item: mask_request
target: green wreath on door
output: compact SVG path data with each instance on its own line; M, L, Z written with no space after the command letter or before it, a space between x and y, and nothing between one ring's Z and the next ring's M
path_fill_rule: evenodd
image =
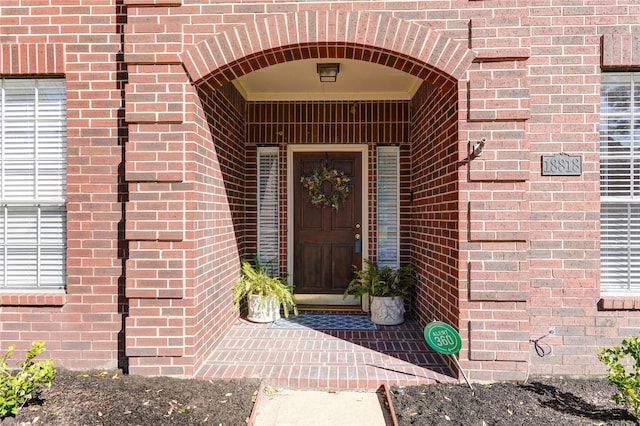
M312 174L308 176L303 176L300 181L305 189L305 199L317 208L328 207L338 210L340 204L344 203L350 191L348 184L351 180L344 172L331 168L325 167L314 170ZM323 189L325 181L330 184L331 190L326 193Z

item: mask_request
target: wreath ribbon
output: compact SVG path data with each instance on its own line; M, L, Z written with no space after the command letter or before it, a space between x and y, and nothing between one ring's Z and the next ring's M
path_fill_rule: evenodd
M314 170L311 175L302 177L300 181L306 190L306 199L317 208L325 207L329 206L333 209L338 210L340 204L344 203L349 193L350 189L348 185L350 178L344 172L331 168L324 167ZM328 181L331 186L331 190L327 195L323 191L323 184Z

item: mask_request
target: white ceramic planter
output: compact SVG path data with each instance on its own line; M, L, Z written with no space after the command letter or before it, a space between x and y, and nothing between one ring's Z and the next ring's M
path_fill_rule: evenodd
M280 313L280 305L274 298L270 297L261 298L257 295L251 295L248 299L248 314L247 319L253 322L262 323L273 322L281 318Z
M372 297L370 305L371 321L377 324L384 325L397 325L403 323L405 310L403 299L400 297Z

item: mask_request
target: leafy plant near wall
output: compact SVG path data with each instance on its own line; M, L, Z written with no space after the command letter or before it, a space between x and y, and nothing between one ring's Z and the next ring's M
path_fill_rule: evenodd
M365 294L376 297L401 297L405 300L410 299L413 289L416 284L416 280L413 274L413 269L411 265L406 265L396 269L393 269L387 266L379 267L375 262L365 259L366 267L362 269L354 268L355 277L349 284L343 295L345 296L352 295L359 298Z
M261 264L258 258L255 256L254 261L255 266L245 259L241 259L241 275L233 286L233 301L234 305L233 310L237 312L243 299L248 296L253 295L258 295L262 305L266 297L272 297L282 306L285 317L288 317L291 308L296 316L298 313L295 298L293 292L293 285L287 284L285 276L278 276L272 273L272 268Z
M34 393L40 385L50 387L52 382L56 375L56 371L53 367L53 359L43 360L35 362L34 359L44 351L45 342L33 342L31 347L26 354L25 360L18 364L18 370L10 370L7 361L12 355L15 349L15 345L10 345L7 352L0 359L0 417L4 417L8 415L15 415L21 407L33 397Z
M614 394L611 398L618 404L626 404L634 416L640 420L640 338L636 337L631 337L623 340L621 346L610 348L601 348L598 357L599 360L607 365L608 369L607 377L610 383L618 389L618 393Z

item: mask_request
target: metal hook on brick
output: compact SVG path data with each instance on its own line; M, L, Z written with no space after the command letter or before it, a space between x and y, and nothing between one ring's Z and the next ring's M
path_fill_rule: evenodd
M482 138L479 142L474 143L472 148L472 152L471 152L474 157L478 157L482 155L484 147L486 142L486 138Z

